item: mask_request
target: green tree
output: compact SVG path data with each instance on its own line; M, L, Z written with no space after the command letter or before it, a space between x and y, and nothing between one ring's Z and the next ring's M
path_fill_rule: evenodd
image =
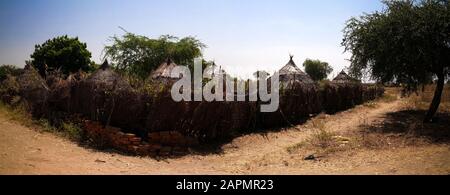
M328 77L326 76L331 73L333 70L331 66L326 62L323 62L319 60L316 60L306 59L303 65L305 68L305 72L315 81L320 81Z
M165 59L170 58L180 65L187 65L192 67L194 58L202 56L202 49L207 46L202 43L193 37L187 37L180 39L176 37L168 35L161 36L157 39L152 39L147 37L127 32L121 37L115 36L111 37L112 44L104 48L104 59L109 58L113 65L115 67L120 71L137 76L143 79L147 78L151 71L157 68Z
M62 72L66 74L74 72L81 70L87 71L92 63L90 59L92 54L87 50L87 44L79 41L78 37L74 38L71 38L66 35L63 36L60 36L47 41L41 45L36 45L34 53L31 55L32 63L39 71L43 75L47 69L56 69L61 68Z
M424 121L430 122L438 109L440 102L445 80L449 76L450 58L450 9L448 0L396 1L384 1L386 8L382 11L364 15L357 18L353 18L348 21L344 30L344 38L342 43L346 51L352 52L350 72L353 76L360 77L364 71L370 72L373 78L381 82L395 82L405 84L408 90L417 90L420 84L426 84L430 79L430 75L437 80L437 85L435 93Z

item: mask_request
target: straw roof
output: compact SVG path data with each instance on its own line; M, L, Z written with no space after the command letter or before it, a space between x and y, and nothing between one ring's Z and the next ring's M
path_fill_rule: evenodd
M293 82L310 83L314 83L314 82L310 77L309 75L308 75L299 68L298 68L293 60L293 56L290 56L290 60L285 66L281 68L279 72L280 78L280 82Z
M124 79L110 67L109 63L105 59L105 62L101 65L100 69L97 70L88 77L85 81L87 83L94 86L98 87L102 84L102 87L106 87L109 89L114 89L112 88L131 90L131 87L128 82Z
M41 88L47 90L49 90L49 88L44 80L39 73L34 67L30 65L26 65L23 70L21 75L18 76L18 81L20 85L21 89L26 89L33 88L31 89L37 88Z
M356 79L351 77L346 73L345 72L343 69L333 80L333 82L337 83L341 83L356 82L360 82L360 81Z
M164 78L177 79L180 77L172 77L171 74L172 70L176 67L179 66L173 62L174 61L169 58L168 58L155 70L151 73L150 77L153 79L157 79Z

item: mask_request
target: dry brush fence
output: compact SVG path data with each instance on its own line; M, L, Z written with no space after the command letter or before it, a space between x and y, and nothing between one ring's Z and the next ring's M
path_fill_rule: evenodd
M1 97L9 103L13 96L17 96L28 105L34 117L46 117L52 120L63 118L67 115L80 114L87 120L85 127L87 134L97 139L105 140L110 146L123 151L139 154L172 154L179 153L177 148L191 146L192 138L205 142L247 132L256 129L264 129L298 124L312 115L325 111L332 113L350 108L381 96L384 92L383 88L375 85L369 86L356 83L328 83L320 87L316 84L295 83L281 91L280 98L280 109L273 113L260 113L259 108L260 102L173 102L169 92L170 84L162 85L162 90L157 90L150 93L133 88L128 81L108 67L103 67L87 77L82 73L71 75L64 79L58 76L48 76L46 82L33 68L29 67L17 78L9 78L2 82ZM121 128L119 132L110 126Z

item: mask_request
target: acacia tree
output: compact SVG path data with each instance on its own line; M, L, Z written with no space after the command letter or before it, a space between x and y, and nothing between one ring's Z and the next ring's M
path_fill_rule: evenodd
M415 1L411 0L401 1L383 1L386 8L382 11L364 15L357 18L353 18L348 21L344 30L344 38L342 43L346 51L352 52L350 71L352 75L360 78L364 72L369 72L376 81L383 82L394 82L405 84L406 88L410 90L417 90L419 85L428 83L431 77L437 79L437 85L434 96L424 120L426 122L431 122L433 117L438 109L440 102L445 80L449 77L450 57L450 8L448 0L427 0Z
M75 72L81 69L85 71L89 70L90 66L92 63L90 59L92 54L87 50L87 44L79 41L78 37L71 38L65 35L48 40L40 45L36 45L34 53L31 55L33 67L34 65L44 77L44 75L47 68L51 68L56 69L61 68L62 72L67 74L68 73Z
M328 77L326 76L331 73L333 70L331 66L326 62L323 62L319 60L316 60L306 59L303 65L305 68L305 72L315 81L320 81Z
M193 65L194 58L202 56L202 49L207 46L193 37L187 37L180 39L176 37L168 35L161 36L157 39L154 39L127 32L121 37L115 36L111 37L112 44L104 48L104 58L108 58L118 70L138 77L144 79L165 60L170 58L180 65Z

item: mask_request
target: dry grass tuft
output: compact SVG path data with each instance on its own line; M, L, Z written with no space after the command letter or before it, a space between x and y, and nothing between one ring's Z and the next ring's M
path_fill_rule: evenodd
M406 108L410 110L428 110L430 104L434 96L435 86L433 85L429 85L425 87L423 91L419 91L416 93L414 93L406 99L405 104ZM439 112L443 113L448 112L450 112L450 85L446 85L443 92L441 99L441 103L439 108Z
M60 126L56 127L50 123L47 119L42 118L38 119L33 119L31 115L27 110L27 105L23 104L18 105L13 107L4 103L0 101L0 112L5 115L8 119L16 122L24 126L40 131L53 133L59 136L67 138L73 141L83 141L84 135L84 130L77 124L73 123L69 123L63 122Z
M335 133L327 130L325 126L326 117L318 116L310 121L310 127L314 133L304 141L287 148L288 153L310 152L314 150L314 154L324 157L335 152L350 150L374 150L415 146L419 146L434 143L441 144L446 144L450 143L450 132L448 128L450 124L450 86L446 86L442 99L439 111L437 115L440 119L437 123L427 124L422 123L424 115L434 94L434 86L427 86L423 92L419 92L408 97L402 101L405 109L397 112L387 113L382 121L369 123L366 115L363 111L359 116L360 129L356 131ZM363 106L369 108L373 108L377 107L379 103L389 103L398 100L401 88L387 88L385 95L380 100L365 103Z
M291 146L286 149L290 153L297 153L301 150L313 151L316 156L324 157L331 154L335 152L345 150L354 147L354 139L348 136L341 135L330 131L326 128L325 121L326 123L326 117L319 116L310 121L312 131L313 131L311 135L304 141Z

